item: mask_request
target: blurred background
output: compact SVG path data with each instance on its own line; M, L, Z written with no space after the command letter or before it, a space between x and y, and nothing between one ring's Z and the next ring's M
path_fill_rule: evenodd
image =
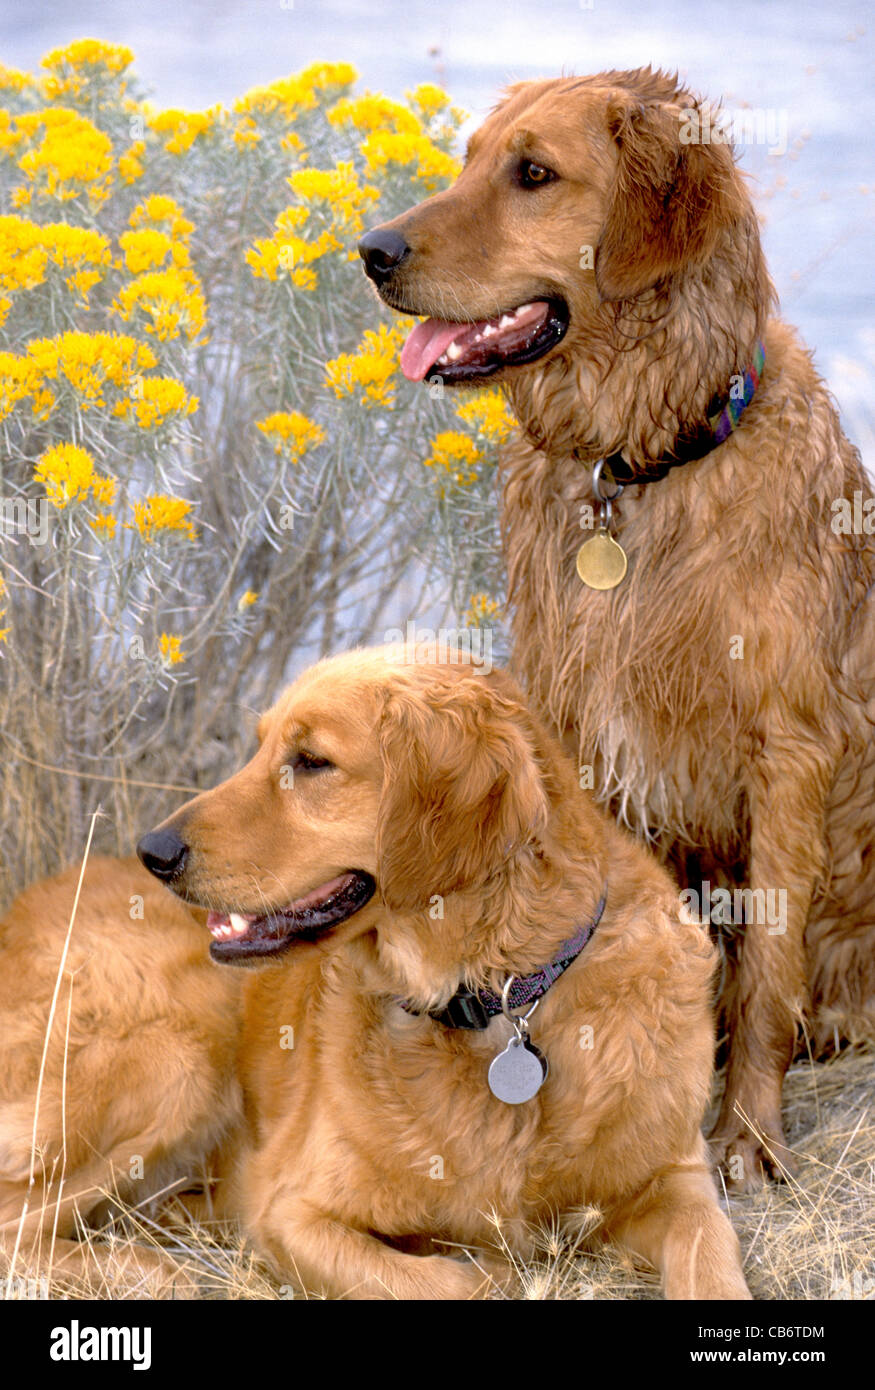
M469 128L477 126L505 83L513 79L652 64L680 71L693 88L735 110L748 106L771 113L779 130L786 119L786 140L743 146L742 164L751 174L764 220L764 241L785 316L797 324L842 407L847 431L875 470L875 325L872 321L875 176L872 154L875 101L872 7L857 0L736 0L731 6L700 0L440 0L151 0L38 0L0 0L0 62L33 70L45 50L85 36L127 44L135 51L137 73L158 104L192 109L235 100L241 92L319 60L350 61L360 71L361 85L397 98L421 81L438 81L470 113Z

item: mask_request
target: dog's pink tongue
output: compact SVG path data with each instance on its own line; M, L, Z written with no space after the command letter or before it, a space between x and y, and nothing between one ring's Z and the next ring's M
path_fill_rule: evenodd
M470 327L469 324L452 323L430 318L414 326L401 351L400 364L404 376L410 381L421 381L429 369L445 351L459 333Z

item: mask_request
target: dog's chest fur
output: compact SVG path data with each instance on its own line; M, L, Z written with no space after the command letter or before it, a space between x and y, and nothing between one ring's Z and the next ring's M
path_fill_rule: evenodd
M532 450L508 476L504 520L517 664L536 701L580 758L583 784L591 777L600 801L613 802L621 819L637 830L683 838L696 828L729 847L739 815L742 782L740 764L711 753L721 733L737 734L745 692L731 667L730 650L734 636L745 636L741 619L733 623L736 595L726 591L702 605L701 571L712 563L721 538L702 518L694 531L683 523L681 508L634 488L617 508L617 534L629 557L627 578L613 591L592 591L579 580L575 565L578 548L593 532L580 525L581 504L591 500L586 470L558 486L545 457ZM724 825L697 826L701 803L726 806Z
M769 737L805 739L812 711L835 683L835 662L854 655L842 631L871 578L872 558L833 532L831 502L858 484L869 491L857 457L841 433L828 398L809 367L811 394L794 398L780 372L750 409L750 424L700 463L674 469L659 483L627 488L615 507L616 534L628 556L628 574L615 590L595 591L581 583L574 564L579 546L593 534L580 507L593 502L589 469L569 458L552 458L517 436L505 451L502 519L517 673L571 752L579 752L584 785L591 775L596 794L627 826L671 844L674 840L724 855L743 855L748 801L754 768ZM761 462L779 451L793 486L776 489ZM810 729L821 742L844 731ZM827 460L812 477L811 457Z

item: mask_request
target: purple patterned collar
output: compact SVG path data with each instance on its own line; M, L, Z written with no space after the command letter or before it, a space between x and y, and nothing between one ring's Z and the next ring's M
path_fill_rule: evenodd
M707 408L707 423L691 433L678 436L669 457L643 464L628 462L619 451L604 459L602 475L606 481L615 483L620 490L627 485L661 481L673 468L686 463L700 460L725 441L739 425L743 413L753 400L761 379L765 363L765 349L762 341L758 339L752 360L745 369L733 378L730 393L713 399Z
M532 1005L543 996L580 954L594 933L602 917L606 903L606 890L598 903L593 920L580 927L576 933L561 944L556 954L549 963L529 975L516 977L508 993L509 1008L515 1009ZM429 1017L449 1028L485 1029L492 1018L503 1012L501 996L483 986L474 991L463 985L442 1010L427 1011ZM402 1007L410 1013L421 1013L406 1001L398 1000Z

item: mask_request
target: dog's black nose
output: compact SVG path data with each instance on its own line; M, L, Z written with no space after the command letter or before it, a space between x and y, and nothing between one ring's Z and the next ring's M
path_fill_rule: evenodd
M359 242L359 253L363 261L366 274L378 285L382 284L393 272L409 253L410 248L402 236L388 228L379 227L366 233Z
M137 846L137 854L142 863L153 875L169 883L179 877L183 870L188 853L188 847L172 829L165 828L149 832L141 838Z

